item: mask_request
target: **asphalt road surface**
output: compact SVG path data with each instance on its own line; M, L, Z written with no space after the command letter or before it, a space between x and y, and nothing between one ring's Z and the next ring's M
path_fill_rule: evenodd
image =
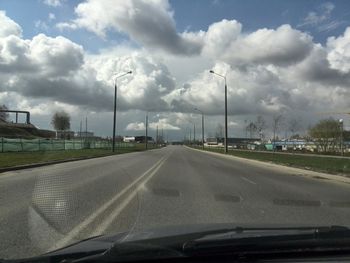
M0 258L16 258L37 255L69 244L84 238L101 234L111 234L123 231L138 231L159 226L182 225L206 223L226 223L263 225L270 224L287 225L350 225L350 184L314 176L305 176L288 171L284 168L273 169L267 165L254 165L235 158L230 159L178 146L169 146L161 149L66 163L0 174Z

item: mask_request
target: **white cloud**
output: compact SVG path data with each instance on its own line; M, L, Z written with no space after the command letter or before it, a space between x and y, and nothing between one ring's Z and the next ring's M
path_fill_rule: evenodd
M156 130L158 127L158 130L180 130L180 127L178 127L169 123L167 118L161 118L156 122L150 122L149 125L150 129Z
M56 18L55 14L53 13L49 13L48 18L50 21L57 19Z
M317 11L313 11L309 12L305 18L304 18L302 23L298 26L310 26L308 25L314 26L319 24L330 18L331 14L331 13L335 7L333 3L327 2L319 6Z
M6 12L1 10L0 11L0 37L5 37L10 35L14 35L20 37L21 37L22 33L22 29L21 28L18 24L8 17L6 16Z
M87 63L90 67L94 68L97 73L97 79L101 80L110 85L112 85L112 77L114 72L120 73L132 70L133 74L118 80L118 104L121 109L129 109L152 110L164 111L169 110L169 106L163 98L168 93L175 89L175 80L165 65L149 56L141 52L134 51L128 52L128 55L119 56L112 51L110 52L106 51L106 53L88 57Z
M271 29L260 29L249 34L241 34L241 25L235 21L228 21L224 20L211 26L205 36L205 40L204 53L210 55L214 58L218 57L231 65L264 64L287 65L293 64L302 61L308 55L311 50L313 45L312 41L312 37L307 34L294 29L289 25L282 25L275 30Z
M230 50L232 43L236 41L240 36L242 28L241 24L235 20L227 20L225 19L221 21L214 23L210 25L207 31L203 35L203 41L205 42L203 52L205 54L214 57L222 57L224 53L228 52L232 52L234 50Z
M329 52L327 58L329 62L332 69L335 69L340 71L344 73L349 73L350 71L350 27L348 27L344 33L344 35L337 38L333 37L330 37L327 42L327 47L329 48Z
M54 38L41 34L37 35L30 40L25 40L15 35L10 31L8 36L0 38L0 82L1 80L0 92L8 91L15 92L31 98L44 98L73 105L79 105L96 110L111 110L113 103L113 91L112 76L115 71L122 72L126 70L133 70L133 74L118 80L118 110L138 109L145 110L153 109L167 111L170 107L162 97L175 89L175 80L165 65L142 52L126 50L118 54L115 50L104 51L96 55L87 55L82 47L64 37L59 36Z
M185 54L192 55L200 52L201 47L180 35L176 31L175 22L173 18L173 13L167 0L133 0L127 1L121 0L117 1L113 0L87 0L76 7L75 11L77 18L70 22L60 23L56 26L62 29L67 28L73 29L80 28L85 28L103 38L105 38L108 31L111 30L127 33L131 39L147 47L164 50L171 53L178 54Z
M350 107L349 97L350 75L350 28L341 36L329 38L326 46L314 43L311 36L286 24L274 29L261 29L248 33L242 32L242 25L234 20L223 20L209 26L207 31L174 33L180 38L201 47L201 53L193 52L196 56L174 56L180 50L177 44L168 50L143 38L141 34L147 34L149 29L145 27L139 37L133 27L126 26L117 30L131 30L133 39L145 46L140 48L130 48L124 44L112 49L102 50L96 54L88 54L83 47L62 36L52 37L41 34L25 40L21 35L22 29L0 10L0 104L11 100L11 105L28 109L32 108L37 116L45 116L44 108L49 112L56 107L64 107L82 111L108 112L106 116L113 110L113 73L132 70L134 74L118 79L118 105L118 126L136 130L141 129L145 114L129 113L133 110L163 112L156 120L150 120L150 128L153 132L156 126L175 132L189 124L186 116L196 107L204 111L209 120L216 123L224 111L224 80L208 73L210 68L221 74L227 75L229 116L234 119L230 121L230 129L237 130L242 123L236 120L245 115L272 115L278 112L287 112L296 111L302 114L323 111L325 106L343 108ZM170 6L163 6L163 13L174 23ZM132 5L131 13L140 2L126 1L123 6ZM155 42L163 37L162 32L152 34ZM132 16L132 25L140 22ZM76 20L71 26L81 26ZM198 115L194 115L195 120L200 123ZM94 0L86 2L98 5ZM107 122L110 119L100 117ZM182 54L189 54L187 49ZM106 31L110 27L102 27ZM161 48L162 52L154 51ZM149 7L155 12L154 7Z
M46 22L40 20L36 20L34 24L36 28L42 31L48 31L49 27L46 23Z
M56 7L58 7L62 5L63 0L43 0L43 3L49 6Z
M134 123L130 123L126 126L125 130L130 131L145 131L145 124L142 122L132 122Z
M332 20L332 13L335 8L334 4L330 2L326 2L318 6L316 10L312 11L310 11L307 15L297 27L301 28L304 27L314 27L320 32L325 32L333 30L337 28L342 24L346 22L344 21L336 20Z
M164 118L160 119L156 122L149 122L148 127L151 130L157 130L157 127L159 131L162 130L180 130L180 127L175 126L169 123L167 118ZM127 124L127 125L125 129L127 131L145 131L145 123L143 122L134 122Z
M312 47L312 39L309 35L294 29L289 25L283 25L276 29L261 29L249 34L242 34L242 25L235 20L222 20L209 26L207 31L192 32L188 31L181 33L176 32L175 22L173 18L173 12L167 0L156 0L150 1L140 0L136 1L88 0L76 6L75 12L78 17L70 22L62 22L55 25L60 29L73 29L84 28L98 35L103 38L107 38L107 32L116 31L126 33L130 38L148 49L155 50L160 50L166 53L181 55L202 55L215 59L221 59L230 64L269 63L287 65L301 61L307 56Z

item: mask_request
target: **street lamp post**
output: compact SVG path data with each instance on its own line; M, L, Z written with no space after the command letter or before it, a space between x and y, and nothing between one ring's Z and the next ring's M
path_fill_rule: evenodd
M147 151L148 148L148 110L146 113L145 128L145 147Z
M340 144L341 156L345 155L344 154L343 145L343 119L340 119L339 122L341 131L340 129Z
M192 143L192 136L191 132L192 134L192 130L193 129L189 128L189 133L190 131L189 136L189 145L193 144Z
M195 145L195 135L196 131L195 122L193 122L190 120L187 121L191 124L193 124L193 140L192 142L191 132L191 128L190 131L190 144L194 143L192 144Z
M211 70L209 72L223 78L225 82L225 136L224 141L225 153L228 153L228 133L227 116L227 87L226 76L224 76L214 72L215 71Z
M195 123L193 123L194 129L193 143L195 145L196 144L195 139L196 131L195 127Z
M116 124L116 115L117 97L117 79L124 76L128 74L132 74L132 71L128 71L128 72L122 74L114 78L114 89L115 87L114 96L114 109L113 126L113 130L112 147L112 152L115 152L115 142Z
M202 130L202 149L204 149L204 115L203 111L202 111L197 108L195 108L193 109L201 113L202 117L202 128L201 126Z

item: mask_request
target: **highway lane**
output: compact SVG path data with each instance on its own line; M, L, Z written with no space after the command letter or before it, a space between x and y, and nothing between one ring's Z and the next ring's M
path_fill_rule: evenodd
M162 149L55 165L7 173L0 176L0 258L19 257L34 255L98 234L110 234L122 231L141 231L152 227L203 223L270 224L288 225L293 224L324 225L335 224L350 225L350 184L295 174L288 173L283 169L272 169L267 166L254 166L237 159L229 159L179 146L169 146Z

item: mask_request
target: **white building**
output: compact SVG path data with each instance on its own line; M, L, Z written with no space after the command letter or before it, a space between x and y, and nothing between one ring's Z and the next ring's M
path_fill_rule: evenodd
M123 142L135 142L135 137L133 136L124 136L123 138Z

